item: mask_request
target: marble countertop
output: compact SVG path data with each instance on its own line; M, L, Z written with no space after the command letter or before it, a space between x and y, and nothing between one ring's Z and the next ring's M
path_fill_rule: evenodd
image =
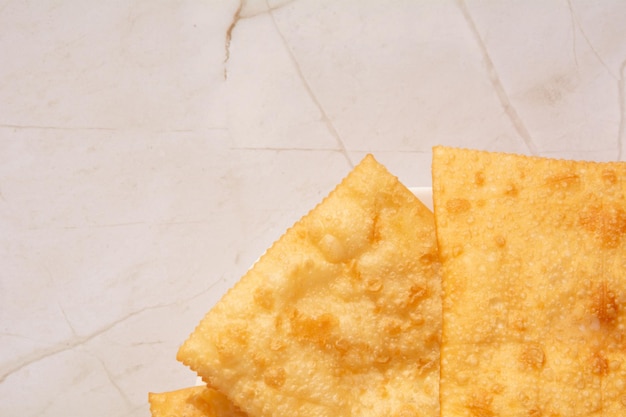
M148 416L147 393L171 390L194 384L195 376L175 359L176 350L203 315L282 232L323 198L366 153L371 152L408 186L430 186L431 146L441 144L555 157L604 161L624 159L626 128L626 1L550 1L264 1L46 1L4 1L0 11L0 416Z

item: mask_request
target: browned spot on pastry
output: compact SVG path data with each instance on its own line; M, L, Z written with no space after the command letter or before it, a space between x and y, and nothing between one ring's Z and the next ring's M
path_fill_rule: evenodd
M522 352L520 356L520 360L525 367L528 368L537 370L543 368L545 361L545 354L540 344L534 343L528 343L524 345Z
M438 253L434 252L430 252L422 255L419 259L421 263L425 265L429 265L431 264L439 261L439 258Z
M221 337L217 338L216 342L216 346L217 350L221 355L230 356L235 346L247 346L249 339L249 332L244 325L234 325L226 331Z
M474 181L477 186L483 186L485 182L485 177L484 172L480 171L477 171L475 174Z
M602 173L602 180L608 185L615 185L618 181L618 179L616 173L611 169L605 169Z
M505 195L510 197L514 197L518 196L519 192L519 190L517 186L513 183L509 183L506 187L504 193Z
M469 211L471 207L471 203L467 199L455 198L447 201L446 206L448 212L452 214L456 214L465 212Z
M523 313L519 312L511 312L510 315L510 324L512 328L513 329L520 332L526 331L528 326L527 318L526 317Z
M381 236L380 232L379 219L380 216L378 212L377 212L373 215L372 220L372 225L370 234L369 239L371 244L375 243L380 242L382 237Z
M264 308L264 309L268 310L272 309L273 305L273 295L271 290L267 288L262 287L258 287L254 292L253 298L255 303L260 307Z
M302 341L309 341L317 344L321 347L326 347L329 343L332 331L337 327L339 323L338 319L334 315L327 313L322 314L317 317L312 317L302 314L296 308L291 315L290 319L291 329L293 336Z
M496 415L492 409L492 402L493 398L487 391L481 390L472 394L466 406L470 412L472 416L477 417L495 417Z
M589 232L593 233L600 241L603 247L608 248L615 248L620 244L622 237L626 231L626 212L620 207L603 207L596 205L589 207L579 214L579 222L582 227Z
M428 295L428 289L418 285L414 285L409 289L408 296L406 303L409 308L416 305L424 298Z
M383 283L381 279L377 278L371 278L373 279L369 279L366 285L366 290L373 293L379 292L382 288L383 287Z
M608 361L601 352L595 352L591 357L590 361L591 373L602 376L607 375L609 370L609 363Z
M546 184L554 190L560 190L571 189L575 187L580 185L580 177L578 174L571 172L565 172L549 176L546 180Z
M277 367L275 368L271 368L266 371L264 375L264 380L265 384L271 387L276 388L280 388L284 383L286 379L286 374L285 370L281 367Z
M610 289L606 281L603 281L595 291L592 297L592 313L599 321L601 325L615 325L619 311L619 304L615 292Z

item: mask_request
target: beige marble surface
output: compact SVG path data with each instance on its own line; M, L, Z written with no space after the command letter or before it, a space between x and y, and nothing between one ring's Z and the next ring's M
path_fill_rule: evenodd
M408 186L430 186L430 147L440 144L600 161L625 158L626 1L609 1L422 1L212 1L43 1L0 1L0 416L148 416L147 392L171 390L195 383L195 376L174 360L177 347L216 300L281 233L322 198L366 152L371 152Z

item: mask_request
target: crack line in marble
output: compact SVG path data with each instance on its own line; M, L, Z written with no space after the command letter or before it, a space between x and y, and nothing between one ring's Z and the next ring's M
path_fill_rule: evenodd
M230 46L232 38L232 33L235 27L239 21L241 17L241 12L244 5L245 0L241 0L238 7L235 12L232 19L231 23L227 29L225 39L225 54L224 61L223 76L224 80L228 80L228 72L227 68L228 62L230 58Z
M257 16L277 10L291 3L296 0L291 0L274 7L272 9L266 1L267 9L253 14L246 14L245 11L247 3L247 0L240 0L239 5L233 16L231 23L227 29L225 37L225 57L223 62L224 66L223 75L224 80L228 80L228 71L227 67L230 57L230 47L232 39L233 30L241 20L253 18Z
M597 59L607 72L613 79L617 80L617 78L603 59L597 50L591 42L581 24L574 10L571 0L567 0L567 2L572 20L574 25L577 27L586 43L590 48ZM575 33L574 36L575 39Z
M115 131L120 129L105 127L79 127L81 126L73 127L67 127L47 125L30 125L8 124L0 124L0 128L20 130L36 129L37 130L63 130L67 131L72 130L80 130L111 131Z
M279 147L229 147L228 150L235 151L261 151L284 152L337 152L337 148L301 148ZM352 149L352 153L397 153L399 152L403 154L421 154L430 155L432 150L420 150L408 149L399 151L390 149L375 149L369 148L367 149Z
M457 0L458 6L474 38L482 53L488 76L499 100L502 107L517 132L532 155L538 155L538 150L530 134L523 121L517 112L503 86L496 69L485 44L482 39L476 25L464 0Z
M171 303L162 305L150 306L141 309L130 313L87 335L82 337L77 337L67 341L62 341L49 348L36 351L24 357L20 360L16 360L13 366L3 371L0 377L0 384L2 384L8 377L26 367L47 358L82 345L109 331L118 325L134 317L147 311L168 307L178 303Z
M158 341L148 342L137 342L129 344L130 347L151 346L156 346L163 345L167 343L167 341L163 340L156 340Z
M116 132L131 131L141 129L140 127L109 127L87 126L65 126L43 125L31 125L9 124L0 124L0 129L21 130L35 130L68 131L103 131ZM228 131L230 128L218 126L209 126L196 129L159 129L155 130L146 128L142 129L154 133L197 133L203 131Z
M238 151L262 151L285 152L300 152L304 151L309 152L337 152L337 148L306 148L276 147L230 147L229 150Z
M69 319L65 310L59 302L57 302L57 305L63 316L65 321L70 329L74 337L78 337L78 335L73 325ZM49 271L48 274L50 274Z
M264 10L255 13L249 14L242 11L241 19L250 19L264 14L268 14L275 11L279 10L292 3L297 0L290 0L272 7L269 5L268 1L265 1L266 7ZM243 0L244 4L244 10L247 3L247 0Z
M123 398L127 406L132 407L133 403L122 388L120 386L115 379L112 373L107 366L103 360L98 356L90 352L88 353L98 361L101 365L108 380L111 384L117 391L119 395Z
M619 104L620 116L618 127L618 155L617 160L621 162L623 155L624 142L626 134L626 72L626 60L624 60L621 65L619 71L620 77L618 80L618 96Z
M26 230L32 231L45 230L79 230L90 229L113 228L118 228L137 226L146 226L150 227L155 226L159 227L162 226L180 226L191 225L206 224L208 220L191 220L187 221L167 221L155 222L141 221L129 222L94 224L77 225L41 226L30 227Z
M144 313L148 311L186 304L194 300L211 291L216 286L222 281L218 280L213 282L207 287L197 293L190 296L184 299L169 303L148 306L132 312L85 336L74 338L68 341L62 341L49 348L36 351L24 357L20 360L16 360L14 366L9 367L0 374L0 384L4 383L7 378L17 372L31 365L47 358L85 344L103 334L134 317ZM6 334L0 333L1 336Z
M579 65L577 57L576 26L576 22L575 22L573 9L570 0L566 0L567 2L570 14L570 18L572 35L572 50L575 66L577 70L579 69Z
M271 18L273 25L282 41L284 47L307 93L312 101L318 109L321 114L322 120L325 123L328 130L335 139L339 148L338 150L344 157L351 168L353 168L354 164L349 156L347 149L337 130L315 94L303 73L301 68L278 25L273 14L272 10L269 10L269 14Z
M43 406L44 407L40 407L34 415L38 416L42 415L46 415L47 411L50 409L57 399L57 397L56 396L52 396Z

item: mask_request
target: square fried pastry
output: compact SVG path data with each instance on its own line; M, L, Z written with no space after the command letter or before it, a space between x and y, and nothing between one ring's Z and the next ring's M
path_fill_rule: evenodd
M207 314L178 352L178 359L196 371L207 382L221 391L251 416L335 417L348 416L438 416L439 349L441 318L440 278L433 215L414 195L369 154L322 202L287 231Z
M149 400L151 417L248 417L241 411L236 407L220 392L212 388L205 386L196 386L181 389L174 391L159 393L149 393Z
M443 316L440 395L442 416L502 417L509 416L626 416L626 284L626 164L571 161L441 147L435 147L433 157L433 192L437 233L442 266Z

